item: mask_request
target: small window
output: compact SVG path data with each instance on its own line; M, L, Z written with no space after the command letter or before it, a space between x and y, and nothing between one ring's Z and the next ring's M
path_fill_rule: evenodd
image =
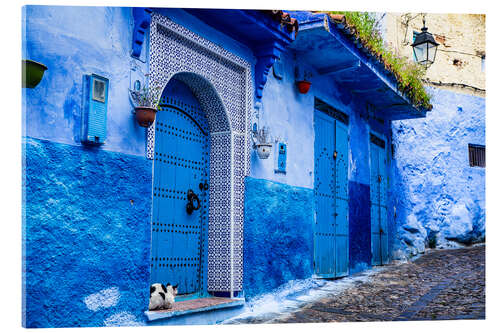
M104 81L94 78L93 85L93 99L100 102L105 103L106 84Z
M485 146L481 145L470 144L468 145L469 155L469 162L471 167L485 167Z
M484 54L481 58L481 71L484 72L485 70L485 56Z

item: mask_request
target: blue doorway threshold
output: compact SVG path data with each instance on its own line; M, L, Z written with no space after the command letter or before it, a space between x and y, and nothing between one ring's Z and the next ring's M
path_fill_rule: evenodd
M195 298L176 302L172 309L165 310L149 311L144 312L149 322L148 325L192 325L216 324L243 311L243 306L245 302L243 298L208 297L207 297Z

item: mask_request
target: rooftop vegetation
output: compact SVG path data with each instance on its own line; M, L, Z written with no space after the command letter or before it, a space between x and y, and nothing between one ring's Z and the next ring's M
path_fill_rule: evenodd
M393 73L398 83L398 90L404 94L412 103L416 107L420 109L431 110L433 105L430 102L430 97L425 90L422 81L425 74L425 68L421 65L403 56L398 55L385 47L376 19L371 13L365 12L355 12L338 11L334 12L327 12L331 18L337 21L342 20L345 24L359 41L372 55L376 57L382 62L386 69Z

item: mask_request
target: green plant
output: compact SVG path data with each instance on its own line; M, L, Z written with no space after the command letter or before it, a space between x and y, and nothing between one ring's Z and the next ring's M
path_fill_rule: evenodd
M153 87L155 88L144 87L142 90L138 91L134 91L130 90L130 94L134 102L134 106L137 107L154 107L155 101L155 100L158 96L158 93L161 89L161 87Z
M385 68L393 73L398 83L398 90L406 96L413 104L417 108L421 109L432 110L432 105L430 102L430 97L425 90L422 81L425 74L425 68L421 65L414 62L403 56L398 55L384 47L384 43L375 18L371 13L365 12L355 12L335 11L337 12L326 12L338 16L339 14L344 16L346 25L354 35L369 52L383 63Z

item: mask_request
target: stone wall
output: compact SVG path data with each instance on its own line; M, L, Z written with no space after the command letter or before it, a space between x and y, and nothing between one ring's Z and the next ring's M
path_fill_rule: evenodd
M483 241L485 237L485 168L469 167L468 143L485 145L485 102L484 98L461 94L435 88L427 88L433 96L434 109L428 113L426 118L402 121L394 121L392 127L395 150L395 163L392 176L394 180L393 191L398 194L394 199L392 210L396 216L397 234L394 257L406 257L423 251L425 246L429 246L429 241L435 239L439 248Z
M485 90L485 72L483 68L481 56L485 55L485 41L486 37L485 30L485 14L442 14L428 13L426 17L426 25L434 36L439 45L434 65L428 68L425 76L429 81L448 83L462 83ZM382 28L384 39L388 46L399 54L413 60L413 51L411 45L413 41L413 31L420 32L422 27L422 15L414 13L386 13L383 22ZM472 94L484 97L484 92L468 88L454 87L445 87L444 89L452 90L456 92Z

